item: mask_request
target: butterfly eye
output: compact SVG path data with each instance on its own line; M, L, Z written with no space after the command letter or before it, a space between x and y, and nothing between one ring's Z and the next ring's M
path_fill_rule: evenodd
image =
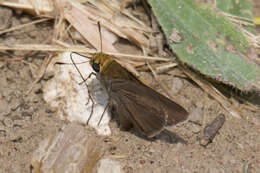
M100 64L94 62L92 68L93 66L94 71L98 73L100 70Z

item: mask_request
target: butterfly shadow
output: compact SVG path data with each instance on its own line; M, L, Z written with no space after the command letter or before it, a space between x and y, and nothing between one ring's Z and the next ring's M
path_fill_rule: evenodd
M136 130L132 130L129 132L137 136L138 137L139 137L152 142L153 141L159 140L160 141L164 143L175 144L179 143L183 144L187 144L188 142L181 137L174 133L166 129L164 129L161 133L155 136L156 137L149 138L141 134L137 131Z

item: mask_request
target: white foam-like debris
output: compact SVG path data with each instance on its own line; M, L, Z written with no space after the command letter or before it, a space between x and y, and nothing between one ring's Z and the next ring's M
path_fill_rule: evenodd
M62 119L66 119L70 121L76 121L81 123L86 124L89 117L91 115L92 105L93 104L89 98L89 92L92 96L94 101L93 113L88 125L89 125L96 129L98 134L103 135L107 135L112 134L108 125L110 118L108 111L104 112L105 108L108 103L108 96L106 92L102 87L99 81L97 80L95 75L92 75L86 82L90 91L89 91L84 83L80 85L82 81L80 75L73 64L72 64L70 56L72 56L83 77L87 78L91 72L94 72L92 68L89 63L87 58L74 53L72 55L71 52L66 52L61 55L58 59L59 62L68 63L63 65L54 65L48 69L54 70L55 76L46 82L43 88L43 97L46 102L53 108L58 109L58 114ZM103 111L104 115L99 126L98 123L101 118Z

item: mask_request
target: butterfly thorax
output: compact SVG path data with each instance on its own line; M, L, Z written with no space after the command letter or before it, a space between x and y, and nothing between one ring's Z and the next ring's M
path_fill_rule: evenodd
M101 53L98 53L94 54L90 62L90 64L97 73L99 74L99 77L102 84L107 88L109 87L108 84L109 86L108 82L112 80L119 79L129 81L133 81L139 83L141 82L133 75L133 74L128 71L112 58L112 56L99 52ZM95 65L99 67L100 68L95 70Z

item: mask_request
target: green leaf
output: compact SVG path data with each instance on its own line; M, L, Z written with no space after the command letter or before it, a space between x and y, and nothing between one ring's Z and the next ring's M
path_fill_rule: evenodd
M240 17L247 18L247 19L252 21L254 20L253 15L253 5L251 0L218 0L217 3L217 8L222 11L227 13L233 15ZM253 30L253 26L246 26L245 29L252 32Z
M194 0L148 0L156 17L164 32L167 40L171 48L183 62L207 76L238 88L244 91L255 89L260 90L260 68L252 61L248 55L251 54L251 47L246 39L225 17L220 14L217 14L213 9L206 5L198 6ZM179 35L181 39L177 39Z

